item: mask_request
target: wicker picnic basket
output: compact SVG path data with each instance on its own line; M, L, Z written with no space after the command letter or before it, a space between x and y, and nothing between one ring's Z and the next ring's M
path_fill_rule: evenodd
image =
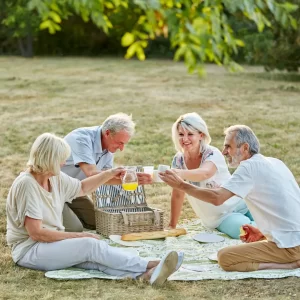
M96 225L96 232L107 237L110 235L120 235L135 232L140 232L159 231L164 229L164 219L162 210L148 207L146 200L144 188L143 186L139 186L133 193L123 190L122 185L102 185L92 195L95 207Z

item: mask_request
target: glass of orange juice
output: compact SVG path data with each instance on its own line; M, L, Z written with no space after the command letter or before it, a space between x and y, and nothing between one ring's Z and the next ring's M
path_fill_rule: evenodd
M128 167L126 170L126 172L122 179L122 186L124 190L133 192L138 186L138 180L136 172L136 168L134 167Z

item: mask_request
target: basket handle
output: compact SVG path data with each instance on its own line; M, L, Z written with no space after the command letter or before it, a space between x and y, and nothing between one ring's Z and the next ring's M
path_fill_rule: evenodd
M124 224L127 226L139 226L152 225L159 226L160 224L160 215L158 211L154 210L152 210L152 211L154 215L154 220L152 221L151 219L142 221L138 221L134 222L135 221L129 221L126 212L122 211L121 210L122 217L123 215Z

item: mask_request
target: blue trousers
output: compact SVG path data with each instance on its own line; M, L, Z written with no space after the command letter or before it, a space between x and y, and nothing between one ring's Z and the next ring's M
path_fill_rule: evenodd
M249 210L244 214L239 212L234 212L232 213L225 219L223 221L216 229L226 234L232 238L237 239L239 239L240 232L240 228L242 225L249 224L256 226L256 225L251 214Z

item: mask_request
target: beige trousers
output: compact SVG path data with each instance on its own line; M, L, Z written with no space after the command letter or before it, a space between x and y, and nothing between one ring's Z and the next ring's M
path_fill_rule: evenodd
M292 248L278 248L274 242L269 242L265 240L251 243L247 243L235 246L231 246L221 249L218 253L218 261L220 266L226 271L239 271L241 272L254 271L258 270L259 264L262 263L289 263L294 262L300 259L300 245Z
M96 229L94 205L92 200L88 196L84 196L73 199L72 203L65 203L63 211L63 224L65 227L65 231L70 232L79 232L83 231L83 227L89 229Z

